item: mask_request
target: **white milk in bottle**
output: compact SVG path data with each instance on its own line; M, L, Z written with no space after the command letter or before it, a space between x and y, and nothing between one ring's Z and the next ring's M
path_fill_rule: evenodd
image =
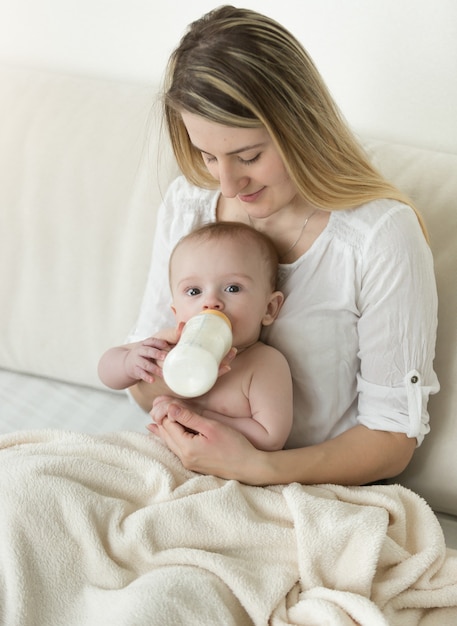
M217 310L208 309L189 319L183 328L180 339L176 345L168 354L164 361L163 370L163 376L166 383L171 390L182 397L196 397L202 395L211 389L217 380L220 363L232 346L232 334L230 321L225 314Z

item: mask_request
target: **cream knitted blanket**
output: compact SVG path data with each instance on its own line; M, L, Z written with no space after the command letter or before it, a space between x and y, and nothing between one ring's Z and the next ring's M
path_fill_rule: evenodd
M433 512L421 498L400 486L347 488L333 485L306 488L297 484L260 489L184 470L175 456L153 437L130 432L96 436L57 431L29 431L0 436L0 622L7 626L192 626L297 625L316 626L457 625L457 553L446 549L441 531Z

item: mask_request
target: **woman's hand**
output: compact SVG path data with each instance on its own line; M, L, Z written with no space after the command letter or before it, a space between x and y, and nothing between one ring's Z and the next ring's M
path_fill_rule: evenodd
M294 482L305 484L318 484L327 483L347 485L360 485L395 476L404 470L411 458L417 441L399 433L371 430L361 425L357 425L334 438L308 447L267 452L256 449L242 434L226 425L198 414L180 400L166 396L157 397L151 412L152 419L158 421L147 428L159 436L178 457L186 468L204 474L211 474L227 479L233 479L252 485L288 484Z
M185 468L201 473L214 475L227 479L235 479L252 484L257 484L256 476L257 472L255 468L263 458L264 453L256 449L242 434L226 425L195 413L190 407L180 400L167 396L162 396L155 399L151 415L153 423L147 427L152 432L160 437L179 458Z

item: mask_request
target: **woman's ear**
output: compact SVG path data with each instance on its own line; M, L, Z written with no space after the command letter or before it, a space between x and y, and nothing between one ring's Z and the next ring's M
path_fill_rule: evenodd
M262 325L265 326L271 325L277 317L284 301L284 295L281 291L276 291L272 293L268 302L266 311L262 320Z

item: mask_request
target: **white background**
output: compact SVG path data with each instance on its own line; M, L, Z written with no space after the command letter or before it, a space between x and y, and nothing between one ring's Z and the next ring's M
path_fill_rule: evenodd
M457 153L457 2L453 0L244 0L233 4L258 10L280 21L300 39L314 59L344 114L355 129L379 138ZM0 0L0 62L38 66L62 71L146 82L160 81L169 54L183 33L188 23L220 4L217 0L55 0Z

